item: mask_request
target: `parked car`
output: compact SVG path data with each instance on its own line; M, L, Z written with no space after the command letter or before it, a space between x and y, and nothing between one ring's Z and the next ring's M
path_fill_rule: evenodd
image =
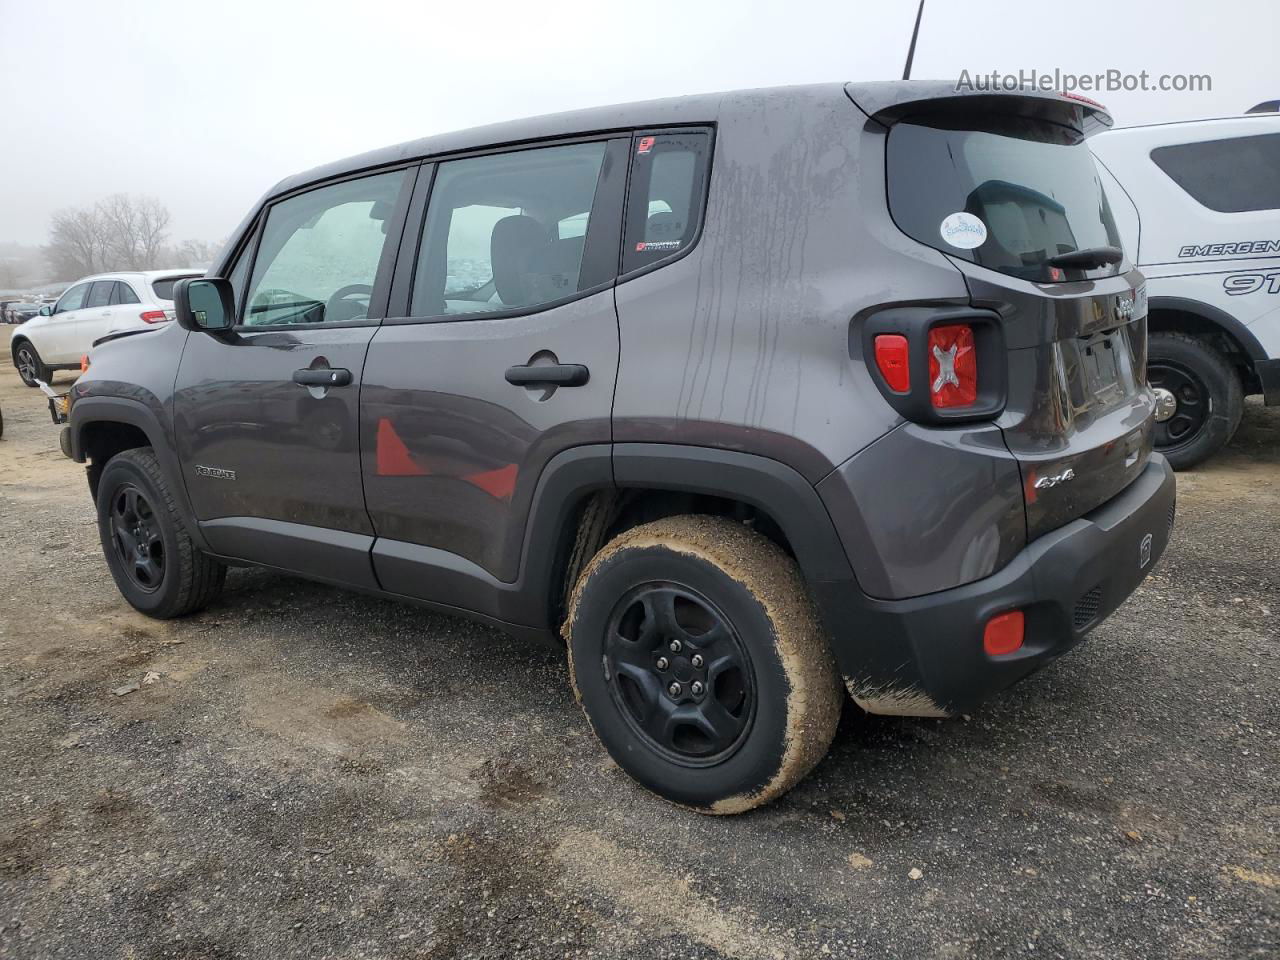
M38 303L20 301L9 304L7 311L7 322L14 324L23 324L39 313L42 305Z
M1103 169L1104 183L1126 246L1148 278L1150 344L1147 373L1158 397L1156 446L1177 469L1188 468L1208 458L1230 440L1242 417L1244 396L1261 394L1268 405L1280 404L1280 115L1257 114L1245 117L1152 125L1114 130L1092 138L1090 144Z
M1122 603L1162 555L1174 521L1174 476L1151 446L1155 402L1145 380L1146 310L1142 275L1124 258L1084 133L1111 120L1100 107L1053 94L966 95L943 83L889 83L759 90L594 109L435 137L345 160L284 180L254 208L209 276L176 285L177 325L100 344L72 392L63 450L88 467L106 562L124 598L159 619L199 610L221 590L226 563L259 564L471 616L522 636L567 642L573 686L595 732L622 769L662 796L705 812L734 813L778 797L819 761L833 738L845 693L871 713L941 717L964 711L1070 649Z
M28 321L11 336L11 356L24 383L33 388L40 381L48 381L56 369L79 369L82 358L100 337L124 330L147 328L173 320L173 286L179 279L200 275L203 271L188 269L106 274L85 278L69 287L56 302L38 308L36 317Z

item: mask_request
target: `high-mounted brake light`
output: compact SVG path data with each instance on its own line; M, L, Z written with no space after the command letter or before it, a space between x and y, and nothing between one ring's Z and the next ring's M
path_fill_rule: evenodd
M972 327L967 324L948 324L931 328L928 335L929 385L932 406L937 409L972 407L977 402L977 358Z
M1072 92L1062 92L1060 95L1065 98L1075 100L1095 107L1106 112L1107 108L1104 105L1097 101L1079 94Z
M167 314L162 310L153 310L140 313L140 319L149 324L154 324L164 322L168 319Z
M907 338L899 334L882 334L875 337L874 346L876 364L885 382L891 390L900 393L907 393L910 389L909 351Z

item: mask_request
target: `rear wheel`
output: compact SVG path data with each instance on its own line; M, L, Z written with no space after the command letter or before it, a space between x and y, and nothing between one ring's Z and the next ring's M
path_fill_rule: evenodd
M52 377L52 370L44 364L34 346L28 341L23 340L14 348L14 362L23 383L29 387L37 387L37 380L49 383Z
M1219 352L1202 340L1180 333L1159 333L1149 337L1148 380L1158 396L1154 442L1157 450L1166 456L1175 469L1186 469L1205 460L1231 440L1243 414L1243 389L1237 372Z
M99 480L97 502L100 539L111 574L124 598L140 612L161 620L191 613L206 606L221 590L227 568L198 550L191 539L151 448L136 448L119 454L108 461Z
M834 734L844 696L840 677L795 563L773 543L739 523L716 517L682 516L645 524L616 537L592 559L574 589L567 626L574 689L597 736L619 766L644 786L670 800L711 814L738 813L766 803L792 788L824 756Z

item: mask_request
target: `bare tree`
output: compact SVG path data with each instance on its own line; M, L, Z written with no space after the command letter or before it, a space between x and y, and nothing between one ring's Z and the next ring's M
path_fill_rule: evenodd
M114 194L91 207L63 210L53 215L46 256L55 274L62 279L73 279L80 276L112 270L135 270L152 269L160 266L170 218L167 208L155 198Z
M189 240L184 241L176 246L169 257L172 266L179 266L206 267L210 266L224 245L223 241Z

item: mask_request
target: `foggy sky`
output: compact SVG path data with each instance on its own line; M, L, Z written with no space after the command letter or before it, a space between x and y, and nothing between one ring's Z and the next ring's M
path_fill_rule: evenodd
M393 3L262 0L191 4L142 0L0 0L0 240L44 243L50 212L120 192L154 194L170 207L172 240L225 238L261 192L287 174L363 150L451 129L578 107L748 86L900 78L916 0L817 2L813 0L643 0L558 3L544 0ZM1019 69L1211 74L1210 93L1097 93L1121 125L1237 114L1263 99L1280 98L1280 4L1273 0L1142 2L1138 0L1066 0L1058 4L1019 0L927 0L913 77L934 78Z

